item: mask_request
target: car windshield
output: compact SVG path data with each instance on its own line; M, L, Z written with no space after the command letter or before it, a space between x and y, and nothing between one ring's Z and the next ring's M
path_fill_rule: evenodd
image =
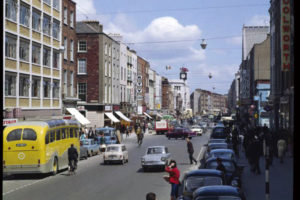
M208 142L211 143L223 143L227 141L224 139L212 139Z
M161 148L148 148L147 153L148 154L162 154L163 153L163 149Z
M227 145L223 144L225 145L212 145L210 146L210 150L215 149L226 149L227 147Z
M227 158L231 159L233 157L232 153L228 152L213 152L210 154L214 157Z
M226 161L222 161L222 163L225 167L226 171L230 172L234 172L235 171L235 167L233 163L233 162ZM218 165L216 161L211 161L213 162L209 162L206 167L208 169L216 169Z
M207 176L194 176L187 178L186 183L186 185L185 185L188 191L193 191L198 188L200 187L214 185L222 185L222 181L221 177Z
M194 200L241 200L241 198L232 196L204 196L200 197L198 197Z
M120 147L116 146L110 146L108 147L107 147L106 151L108 152L119 151Z

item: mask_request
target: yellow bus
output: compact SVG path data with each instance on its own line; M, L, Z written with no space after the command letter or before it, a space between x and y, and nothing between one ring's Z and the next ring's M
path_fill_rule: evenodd
M47 121L25 121L12 124L5 127L3 134L3 173L8 175L9 174L43 173L51 173L54 175L60 170L68 167L68 149L72 143L79 153L80 152L79 131L80 124L76 121L72 120L49 120Z

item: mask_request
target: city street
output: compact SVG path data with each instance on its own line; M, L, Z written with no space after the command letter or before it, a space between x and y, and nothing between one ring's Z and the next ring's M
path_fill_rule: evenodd
M150 172L144 172L141 168L141 158L145 153L147 147L153 145L164 145L168 147L173 159L177 161L178 167L181 172L182 179L184 172L198 167L198 165L190 165L187 152L186 141L181 139L176 140L174 139L169 140L163 135L156 135L146 134L142 146L138 147L134 134L129 138L123 139L129 151L129 162L124 165L115 164L111 165L103 165L102 155L98 155L79 162L75 176L67 176L68 171L63 171L55 176L40 176L36 177L28 176L17 176L3 181L3 199L8 200L22 199L24 198L34 200L50 200L57 199L74 200L117 199L137 200L144 199L147 192L155 192L158 199L169 199L170 189L170 185L161 177L167 173L155 170ZM195 151L194 156L197 160L202 146L208 141L209 133L204 134L206 135L196 137L192 139Z

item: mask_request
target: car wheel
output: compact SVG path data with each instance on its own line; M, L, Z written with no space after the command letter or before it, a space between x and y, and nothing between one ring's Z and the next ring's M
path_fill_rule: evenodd
M143 171L146 172L148 171L148 168L145 166L143 166Z
M109 163L108 162L104 160L104 163L105 165Z
M91 150L91 156L95 155L94 154L93 150L92 152Z

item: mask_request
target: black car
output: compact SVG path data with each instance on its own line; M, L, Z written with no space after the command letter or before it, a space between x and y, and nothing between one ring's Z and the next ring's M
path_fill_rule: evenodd
M222 158L222 163L225 167L226 171L225 178L226 184L229 185L241 188L242 183L241 178L242 173L244 166L238 166L234 160L227 158ZM217 158L215 157L211 157L213 158L208 158L205 162L203 168L208 169L216 169L218 165L217 162Z
M210 153L211 150L218 149L228 149L229 147L230 146L226 143L210 143L207 145L207 149L204 157L205 159L209 157Z
M209 186L201 187L194 191L193 196L193 200L219 200L223 199L230 200L246 200L245 196L242 191L235 187L229 186L220 185L218 186L214 185L216 186Z
M181 181L182 183L182 195L178 198L181 200L191 200L193 195L193 193L197 188L205 186L214 185L225 185L225 182L223 174L221 171L213 169L200 169L196 170L193 170L185 174L183 180Z
M219 126L215 126L212 131L210 138L213 139L225 139L227 138L227 134L225 126L217 125Z

